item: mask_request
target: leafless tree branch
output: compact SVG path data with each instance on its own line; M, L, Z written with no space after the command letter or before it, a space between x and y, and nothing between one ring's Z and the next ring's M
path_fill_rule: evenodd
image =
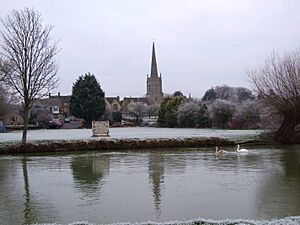
M300 122L300 50L291 53L287 53L281 56L274 52L270 56L262 67L248 72L248 75L257 93L263 100L265 104L269 109L272 115L276 116L282 119L281 124L277 131L277 137L288 142L293 136L294 129Z
M0 44L0 72L5 79L6 83L15 90L22 98L24 106L24 131L22 141L25 144L28 122L29 110L34 99L40 98L48 94L50 90L54 89L57 85L58 81L57 76L58 65L55 60L55 58L58 52L57 46L57 42L52 42L50 35L52 28L51 26L43 26L41 15L32 9L26 8L22 10L13 10L2 23L4 28L0 33L2 40Z

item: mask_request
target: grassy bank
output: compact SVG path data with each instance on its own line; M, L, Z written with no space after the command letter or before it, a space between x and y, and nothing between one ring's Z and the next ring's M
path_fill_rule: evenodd
M135 138L125 139L101 138L93 140L75 140L43 141L39 142L39 141L28 143L24 145L13 143L3 143L0 147L0 154L7 154L30 153L53 152L60 151L58 152L67 151L85 151L90 150L101 151L118 150L125 149L123 150L136 149L158 148L193 147L223 146L235 145L235 142L228 139L216 137L211 137L207 138L203 137L196 137L194 138L162 138L140 139L133 139Z

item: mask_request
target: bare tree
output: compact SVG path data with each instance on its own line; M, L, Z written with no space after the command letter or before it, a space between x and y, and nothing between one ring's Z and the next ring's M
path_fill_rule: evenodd
M16 96L5 84L0 82L0 120L4 120L7 115L12 112L15 107L19 102L17 97Z
M7 94L5 90L1 84L0 82L0 120L4 120L4 118L8 111L8 103Z
M146 105L145 108L146 114L148 115L149 119L153 116L157 117L159 109L159 104L153 104L149 105Z
M52 28L51 26L43 26L41 15L32 9L26 8L22 10L14 10L7 16L6 20L2 20L2 22L4 29L0 31L2 39L0 46L0 72L5 76L5 80L9 86L13 88L18 94L23 102L24 120L24 126L22 140L22 144L26 143L29 115L30 109L34 100L42 97L48 94L50 90L54 89L56 87L58 80L56 75L57 73L58 66L55 60L55 57L57 53L57 43L52 41L50 35Z
M281 142L287 142L291 141L294 135L296 126L300 123L300 52L299 50L280 56L273 52L262 67L252 71L249 71L248 74L258 95L264 102L274 116L281 119L280 124L274 136Z
M141 102L136 102L136 103L129 105L128 110L129 115L133 116L134 118L135 116L135 120L136 124L139 124L141 119L141 117L143 117L146 113L146 105Z
M196 125L197 119L197 115L199 111L201 106L200 102L193 100L195 101L185 102L179 105L177 113L177 123L179 127L195 127Z
M1 59L0 57L0 85L3 84L3 83L5 79L4 69L2 68L4 68L4 64Z
M213 127L218 127L223 129L227 129L230 121L232 118L236 109L235 105L233 102L226 100L219 99L215 101L214 101L212 105L210 105L209 109Z

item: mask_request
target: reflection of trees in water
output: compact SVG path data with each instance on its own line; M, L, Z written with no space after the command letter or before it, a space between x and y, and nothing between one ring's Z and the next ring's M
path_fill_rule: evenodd
M18 159L19 164L15 162L12 159L8 160L1 160L0 167L1 172L0 179L2 185L0 186L1 190L0 199L0 217L1 217L0 221L6 220L6 224L32 224L39 221L44 217L49 218L53 213L53 208L45 199L41 200L31 192L30 185L30 175L28 161L27 157L23 157L20 161ZM4 204L1 202L4 201Z
M186 155L189 153L180 152L182 153L178 153L174 154L175 153L167 154L165 156L164 166L166 172L172 174L177 174L184 173L186 168Z
M264 179L262 188L258 196L258 217L268 217L272 218L277 217L283 217L291 215L300 215L300 151L299 146L284 146L285 149L280 152L280 156L277 162L274 162L275 166L277 164L281 165L281 168L273 172L268 176Z
M89 156L74 157L71 164L71 168L73 172L73 175L75 186L86 194L88 195L90 194L94 195L94 193L100 190L101 186L100 184L104 177L106 175L109 173L110 159L109 155L93 155Z
M28 159L25 157L21 159L22 165L22 170L24 182L24 196L23 194L24 202L24 220L23 225L32 224L39 221L44 222L42 218L46 217L47 218L51 218L51 215L54 215L54 212L52 211L54 207L47 201L39 199L30 191L30 179L28 171Z
M27 160L26 158L22 158L22 167L24 183L24 191L25 189L24 198L24 218L24 224L29 224L34 221L30 221L31 217L32 219L31 212L31 199L29 185L29 180L27 168Z
M293 146L287 146L285 151L281 159L281 161L284 167L285 173L288 178L299 178L296 180L300 181L300 146L295 145Z
M23 220L23 214L22 216L24 210L23 205L23 193L20 192L23 191L23 186L19 188L18 181L21 178L18 173L19 168L17 163L13 163L9 160L1 159L0 164L0 224L22 224ZM12 212L14 212L15 216L11 216Z

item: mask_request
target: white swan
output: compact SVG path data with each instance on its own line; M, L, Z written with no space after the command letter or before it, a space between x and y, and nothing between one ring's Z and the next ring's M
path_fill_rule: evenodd
M241 153L247 153L250 152L246 149L240 149L240 145L238 143L236 152Z
M218 154L225 154L228 152L225 150L220 149L219 151L218 146L216 146L215 149L216 149L215 153Z

